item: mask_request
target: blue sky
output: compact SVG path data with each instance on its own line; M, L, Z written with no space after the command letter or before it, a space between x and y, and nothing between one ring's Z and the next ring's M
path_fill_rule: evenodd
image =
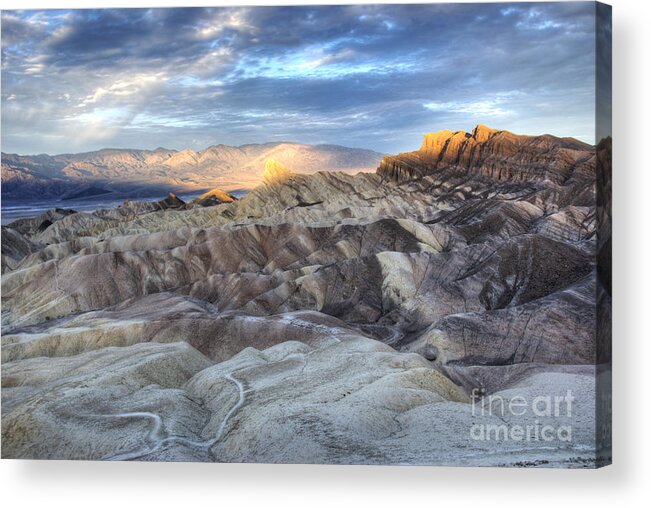
M594 143L595 59L595 8L592 2L528 3L205 8L14 11L2 11L2 151L28 154L77 152L109 147L198 149L220 143L235 145L285 140L348 145L390 153L418 149L423 133L443 129L470 129L477 123L528 134L552 133Z

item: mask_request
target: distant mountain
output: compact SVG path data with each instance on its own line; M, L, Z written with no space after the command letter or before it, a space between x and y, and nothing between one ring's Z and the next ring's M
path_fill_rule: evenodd
M281 143L250 144L239 146L215 145L200 151L188 149L179 151L160 148L153 150L107 149L79 154L43 155L26 156L2 153L2 197L7 198L68 198L91 197L107 193L118 193L124 196L158 194L164 191L186 192L204 189L219 188L228 191L239 189L250 189L262 182L266 161L271 160L305 174L326 170L334 170L352 173L375 170L383 155L369 150L332 145L309 145L296 143L280 142Z

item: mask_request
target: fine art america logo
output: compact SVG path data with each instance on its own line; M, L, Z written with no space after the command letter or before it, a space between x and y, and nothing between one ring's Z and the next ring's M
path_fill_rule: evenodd
M572 425L568 423L572 417L572 404L575 399L571 390L567 390L566 395L542 395L529 399L522 396L515 396L506 398L499 395L484 396L484 390L476 388L471 392L473 417L484 417L488 422L473 423L470 430L470 435L473 440L482 441L539 441L550 442L554 441L567 442L572 442Z

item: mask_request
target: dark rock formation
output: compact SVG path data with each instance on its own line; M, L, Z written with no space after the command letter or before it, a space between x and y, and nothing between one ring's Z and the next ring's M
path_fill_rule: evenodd
M181 208L185 206L185 202L179 198L173 193L169 193L169 195L164 199L158 202L159 209L164 210L168 209Z
M219 189L213 189L208 191L201 195L193 201L193 204L204 207L210 206L214 206L226 203L230 203L236 200L234 196Z

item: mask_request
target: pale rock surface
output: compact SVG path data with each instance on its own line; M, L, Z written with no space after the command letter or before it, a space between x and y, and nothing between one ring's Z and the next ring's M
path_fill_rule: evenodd
M191 460L233 462L339 463L387 463L461 465L548 465L581 466L590 465L591 426L594 422L593 373L534 373L473 407L468 396L420 356L394 352L390 347L366 338L351 336L325 340L318 346L288 341L264 350L247 348L227 361L214 365L185 343L143 344L120 348L108 348L72 357L52 359L37 358L4 364L3 404L8 408L2 424L6 438L2 456L120 460ZM545 441L478 440L471 433L472 425L501 425L511 419L518 425L566 424L572 427L572 442L555 442L552 453ZM521 397L531 401L537 396L564 396L570 388L576 399L570 416L544 418L532 414L525 417L502 416L494 400ZM486 405L490 403L494 413L487 412Z

